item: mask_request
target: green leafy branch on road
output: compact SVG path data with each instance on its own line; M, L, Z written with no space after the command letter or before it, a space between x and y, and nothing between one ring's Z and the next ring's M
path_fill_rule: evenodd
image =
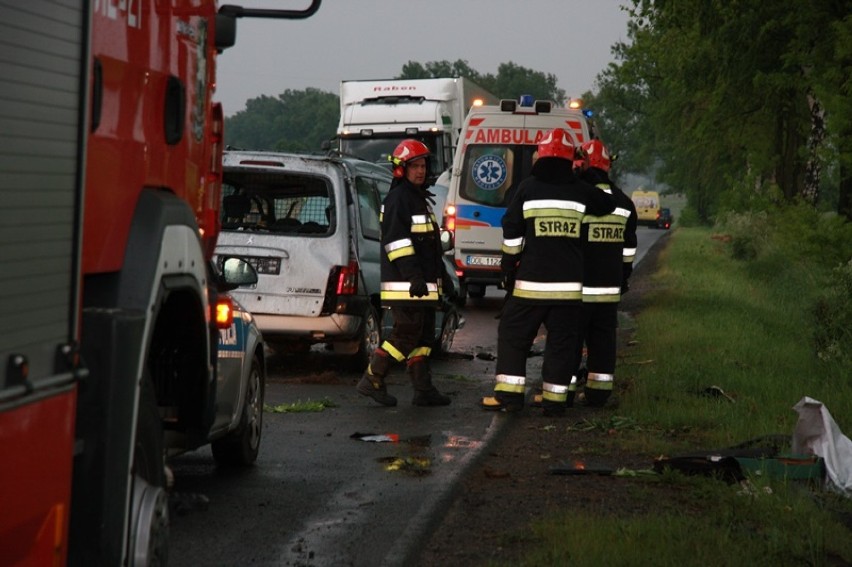
M295 402L278 404L276 405L264 404L264 411L270 413L294 413L317 412L323 411L327 408L333 408L338 406L329 399L325 398L317 401L308 400L304 402L300 400Z

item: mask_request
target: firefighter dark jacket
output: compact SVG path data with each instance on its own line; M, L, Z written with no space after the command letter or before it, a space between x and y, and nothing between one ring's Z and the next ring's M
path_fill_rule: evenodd
M606 172L598 168L590 167L580 177L600 190L611 194L616 208L612 213L602 216L589 215L584 218L582 228L582 239L584 246L583 302L618 302L631 274L637 246L637 212L631 199L610 180Z
M382 303L388 305L425 305L438 303L441 291L441 282L444 269L440 239L440 230L428 199L431 194L424 188L418 188L406 180L395 180L382 205L381 224L381 295ZM421 277L427 283L428 295L421 297L412 297L409 293L411 282Z
M503 217L503 253L501 266L505 280L514 281L509 287L513 298L526 302L556 304L579 301L582 297L583 257L581 238L582 222L587 215L603 216L612 212L615 207L610 195L581 180L573 173L571 161L548 157L539 159L533 166L532 175L520 184Z

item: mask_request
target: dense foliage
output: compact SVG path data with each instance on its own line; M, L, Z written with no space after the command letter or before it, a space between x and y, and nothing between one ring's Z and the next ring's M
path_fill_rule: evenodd
M429 62L422 64L411 61L404 65L401 73L396 79L416 79L450 77L466 77L501 99L515 99L522 94L529 94L539 100L552 100L560 104L565 103L565 91L557 87L557 77L552 74L547 74L520 66L512 62L499 64L497 74L482 74L471 68L465 60L458 60L452 63L445 60Z
M852 1L836 0L815 3L774 0L691 0L677 1L631 0L628 41L612 47L617 60L598 76L597 92L585 96L598 113L598 121L610 145L618 149L621 171L652 171L673 190L686 192L691 206L703 221L714 218L720 210L762 209L774 203L801 201L852 216L852 107L849 103L852 71Z
M320 150L322 141L330 139L335 133L339 119L339 96L312 87L303 91L287 89L277 97L263 96L247 100L246 109L225 120L225 141L228 146L243 149L307 152Z

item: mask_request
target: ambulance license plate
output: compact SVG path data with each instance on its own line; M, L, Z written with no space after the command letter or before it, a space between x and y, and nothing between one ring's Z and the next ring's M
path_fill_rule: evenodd
M466 258L466 265L471 266L499 267L501 263L501 256L482 256L468 255Z

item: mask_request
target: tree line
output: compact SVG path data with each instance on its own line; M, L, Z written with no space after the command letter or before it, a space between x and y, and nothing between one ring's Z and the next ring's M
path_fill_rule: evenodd
M226 119L225 130L225 142L229 146L248 149L307 152L319 150L323 142L335 137L340 115L338 94L311 88L303 90L286 90L276 97L264 95L247 101L245 109ZM552 74L547 74L520 66L512 62L500 64L496 74L482 74L471 68L465 60L420 63L409 61L394 79L414 79L456 77L468 78L499 98L517 98L520 93L530 94L538 99L555 101L560 104L565 103L565 92L557 87L557 78Z
M852 1L792 2L785 0L680 0L676 2L632 0L629 8L628 40L612 47L616 60L598 75L596 92L586 94L611 145L617 146L623 171L655 171L659 181L686 193L691 207L704 222L713 218L719 211L761 209L779 203L802 202L852 218L852 107L849 88L852 75Z
M627 40L611 47L616 60L598 74L594 89L582 96L594 113L597 132L619 157L613 174L649 174L669 190L686 193L691 213L697 221L710 222L722 211L763 209L784 203L803 202L822 210L834 210L852 219L852 96L852 0L827 0L820 2L791 2L787 0L686 0L678 1L630 0ZM310 88L303 91L287 90L277 97L263 96L248 101L245 109L226 119L226 143L235 147L289 151L318 151L323 141L333 138L339 118L338 94ZM397 79L465 76L501 98L515 98L523 92L564 104L566 94L556 86L556 76L508 63L501 64L496 74L481 74L462 60L405 63Z

